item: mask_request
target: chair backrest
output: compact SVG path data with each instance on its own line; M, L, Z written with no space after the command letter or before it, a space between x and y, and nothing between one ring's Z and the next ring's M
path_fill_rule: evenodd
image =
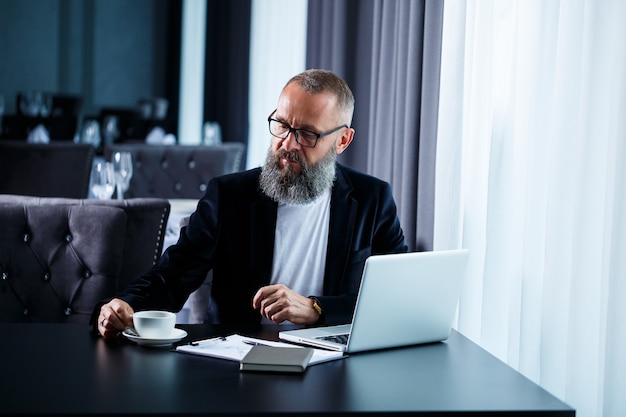
M116 144L108 146L105 150L105 158L110 159L114 151L130 151L133 158L133 176L125 196L130 197L146 197L188 199L199 199L203 195L209 180L216 176L239 171L241 167L245 144L228 142L221 145L211 146L163 145L133 144Z
M55 198L42 198L13 195L0 195L0 322L71 322L88 323L93 309L100 300L114 295L132 280L152 266L160 258L170 206L166 199L90 200Z
M117 128L116 136L113 142L122 143L129 141L138 141L144 142L154 122L150 119L143 118L138 108L125 108L105 107L101 109L98 119L101 125L104 127L105 119L112 116L116 118Z
M19 142L0 142L0 194L14 194L44 197L87 198L89 189L90 173L95 151L92 145L84 144L65 143L33 144Z
M83 96L76 95L56 94L40 92L41 97L49 97L51 107L47 108L42 115L43 107L36 106L27 111L23 104L23 100L28 94L21 92L16 95L16 113L12 115L5 115L3 122L3 128L0 134L3 139L22 140L27 139L29 132L37 126L42 125L46 128L50 141L72 141L82 123L83 115Z

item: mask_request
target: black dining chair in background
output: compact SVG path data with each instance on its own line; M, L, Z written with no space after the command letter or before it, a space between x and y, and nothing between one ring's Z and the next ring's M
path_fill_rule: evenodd
M104 153L106 159L111 161L111 155L115 152L126 151L131 153L133 162L133 175L128 189L124 195L128 197L149 197L179 199L198 199L203 196L208 181L216 176L240 171L242 167L242 161L245 149L245 144L230 142L215 146L197 145L193 146L185 145L152 145L143 143L135 144L114 144L105 148Z
M38 91L31 91L27 92L19 92L16 96L16 114L5 114L3 118L0 133L0 140L25 141L33 130L39 126L43 126L46 130L50 141L59 141L72 142L79 131L83 120L83 98L79 95L61 94Z
M63 143L33 144L22 142L12 142L0 141L0 194L15 194L46 197L87 198L89 193L90 174L95 152L93 146L86 144Z

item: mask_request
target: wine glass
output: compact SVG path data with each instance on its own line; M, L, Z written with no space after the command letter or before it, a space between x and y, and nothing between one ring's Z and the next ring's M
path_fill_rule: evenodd
M110 162L97 162L92 166L91 179L91 189L93 194L97 199L102 200L110 199L112 197L115 187L115 178L113 166Z
M19 93L19 107L22 114L28 117L36 117L39 113L39 103L40 99L38 93L34 91L28 91Z
M52 112L53 106L53 99L52 94L48 93L41 93L41 100L40 104L39 111L40 116L46 118L50 116Z
M104 139L104 144L109 145L113 144L119 136L119 120L118 116L114 115L111 115L104 117L103 121L102 132Z
M80 140L81 143L85 143L90 144L97 149L100 145L101 141L100 132L100 126L96 120L85 120L82 129Z
M204 127L204 138L203 143L206 145L218 145L222 143L221 130L219 123L215 122L205 122Z
M124 198L124 194L128 189L133 173L131 152L115 152L112 158L112 162L115 175L115 179L117 190L117 198L121 200Z

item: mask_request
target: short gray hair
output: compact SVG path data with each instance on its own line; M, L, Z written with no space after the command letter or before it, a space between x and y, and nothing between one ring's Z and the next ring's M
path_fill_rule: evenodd
M354 109L354 97L352 92L347 83L341 78L332 72L327 70L319 69L309 69L291 78L287 83L285 87L292 83L297 83L303 90L309 94L318 94L328 92L334 95L337 100L337 106L340 112L343 113L341 122L351 125Z

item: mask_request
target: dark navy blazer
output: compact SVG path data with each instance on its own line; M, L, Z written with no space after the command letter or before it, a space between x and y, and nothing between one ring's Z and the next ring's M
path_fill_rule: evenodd
M118 297L128 302L135 310L162 309L177 311L181 308L191 292L200 286L209 270L213 269L212 296L217 305L220 323L250 324L259 323L261 316L252 306L252 298L259 288L269 283L272 270L277 204L262 193L259 187L260 167L248 171L217 177L210 181L205 194L190 218L189 225L183 228L178 242L166 250L159 262L145 274L138 278ZM324 311L324 324L347 323L351 321L365 260L370 255L407 251L390 184L337 163L336 179L332 190L329 233L323 292L319 299ZM278 256L290 256L286 252Z

